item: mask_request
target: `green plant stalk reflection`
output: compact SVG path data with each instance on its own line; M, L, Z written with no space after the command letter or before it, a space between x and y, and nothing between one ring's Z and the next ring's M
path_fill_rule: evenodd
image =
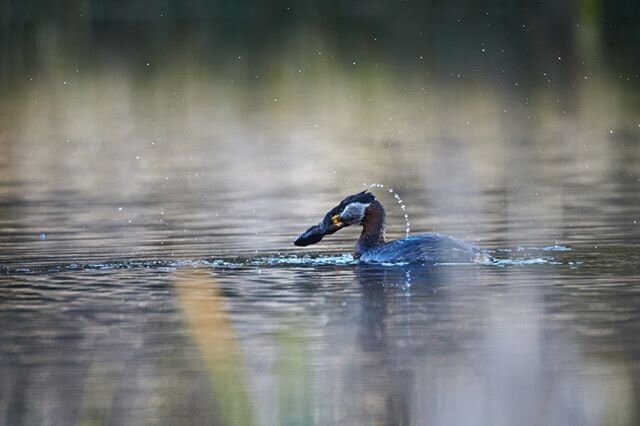
M235 336L226 314L223 298L220 293L214 278L205 271L196 269L192 271L179 271L176 275L174 288L188 329L198 349L210 381L214 397L214 404L217 409L216 416L223 425L252 425L251 408L243 374L242 360Z

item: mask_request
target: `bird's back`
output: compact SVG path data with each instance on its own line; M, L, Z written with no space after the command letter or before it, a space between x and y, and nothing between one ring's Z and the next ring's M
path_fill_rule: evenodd
M392 241L373 248L367 251L360 256L359 260L366 263L422 263L426 264L445 263L473 263L487 261L490 257L472 245L454 238L434 233L428 233Z

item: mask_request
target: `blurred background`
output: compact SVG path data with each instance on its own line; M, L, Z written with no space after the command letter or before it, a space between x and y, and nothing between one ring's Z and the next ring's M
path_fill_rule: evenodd
M640 395L640 301L636 285L640 276L640 2L628 0L518 1L340 1L0 0L0 323L0 424L638 424ZM358 231L349 229L303 251L292 246L293 239L339 201L375 182L395 189L404 200L413 232L439 231L473 242L504 261L501 267L446 267L435 272L354 266L342 255L350 252ZM404 213L387 190L376 190L388 210L388 237L404 236Z

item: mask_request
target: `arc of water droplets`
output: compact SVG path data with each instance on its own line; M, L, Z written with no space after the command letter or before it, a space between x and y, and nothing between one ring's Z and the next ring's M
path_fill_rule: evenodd
M410 223L408 214L406 210L406 206L401 198L398 193L391 188L392 187L387 187L383 184L377 183L370 183L372 184L363 183L363 187L385 189L394 196L395 200L399 205L403 212L405 221L406 229L405 227L406 236L409 236L410 232Z

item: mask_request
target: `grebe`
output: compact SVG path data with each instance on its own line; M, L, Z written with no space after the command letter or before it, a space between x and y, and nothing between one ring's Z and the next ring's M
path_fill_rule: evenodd
M362 231L354 250L353 256L361 262L366 263L421 263L425 264L487 262L492 260L491 256L463 241L448 236L431 233L408 237L388 242L385 241L384 232L386 214L382 205L373 194L366 190L347 197L327 213L320 223L311 227L297 238L294 244L298 246L306 246L317 243L326 235L332 234L343 228L352 225L362 225Z

